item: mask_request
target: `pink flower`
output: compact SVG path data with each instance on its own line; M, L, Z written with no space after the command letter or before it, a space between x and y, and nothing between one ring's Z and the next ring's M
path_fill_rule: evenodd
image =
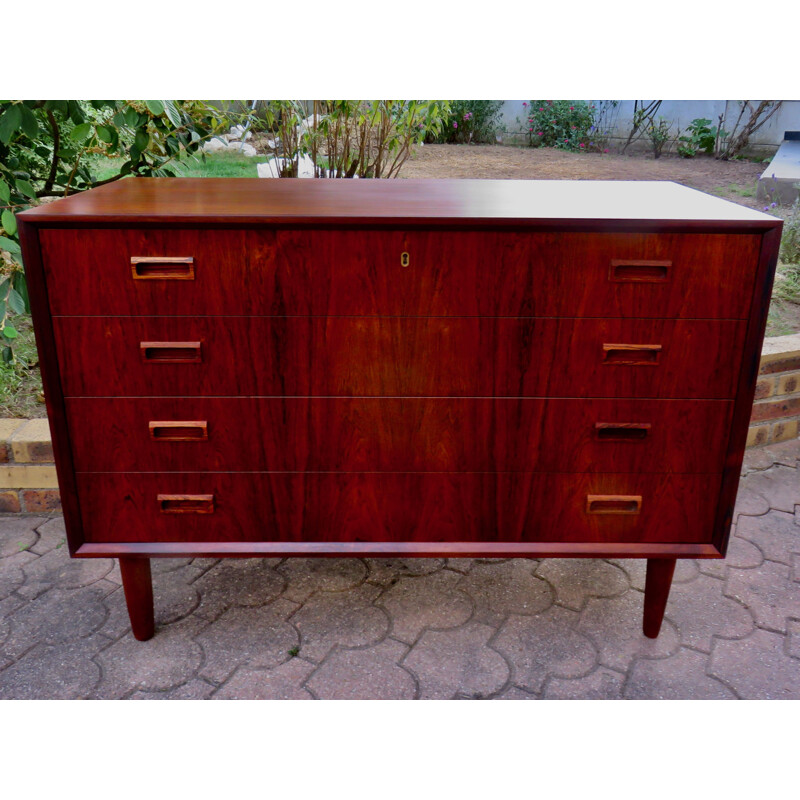
M568 139L564 139L564 142L567 143L568 141Z
M529 132L532 132L533 130L532 126L530 129L529 127Z
M523 106L526 107L527 107L528 103L527 105L527 102L523 102Z
M544 135L542 134L544 133L540 131L537 135L540 136Z
M453 127L457 129L458 127L458 123L454 121L453 123Z
M582 148L584 148L584 144L582 143L580 143L579 147Z
M570 107L569 111L570 109L571 111L574 110L574 107Z
M540 112L544 111L544 107L540 107L539 110Z
M603 149L605 150L602 152L607 153L610 151L608 149Z
M576 126L572 126L572 128L570 129L574 130L578 127Z

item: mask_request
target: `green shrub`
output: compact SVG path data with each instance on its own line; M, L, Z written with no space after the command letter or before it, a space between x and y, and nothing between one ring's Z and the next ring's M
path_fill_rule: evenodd
M595 117L596 107L583 101L551 100L531 100L529 105L525 103L527 114L525 129L531 146L538 147L543 146L575 151L586 150L597 148L591 134L595 132Z
M784 222L780 247L780 260L785 264L789 264L800 265L800 201L796 201Z
M683 143L677 147L678 154L687 158L693 157L699 152L713 154L717 136L717 127L711 127L711 119L697 118L690 123L687 130L688 135L680 136L679 141Z
M450 112L439 135L428 139L433 142L448 143L466 143L477 142L494 143L498 132L502 130L500 120L503 101L483 100L451 100L450 105Z

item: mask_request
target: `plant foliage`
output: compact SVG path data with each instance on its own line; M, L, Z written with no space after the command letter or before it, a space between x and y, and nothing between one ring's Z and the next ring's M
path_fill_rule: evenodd
M525 125L530 145L536 147L555 147L560 149L576 151L595 149L595 143L592 136L595 130L595 115L596 107L583 101L553 100L531 100L529 104L525 104L528 112Z
M450 111L438 136L429 136L427 140L431 142L448 143L495 143L497 134L502 130L500 119L503 101L483 100L449 100Z

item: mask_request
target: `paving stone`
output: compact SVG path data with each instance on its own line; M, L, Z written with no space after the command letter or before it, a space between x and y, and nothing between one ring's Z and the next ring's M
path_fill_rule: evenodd
M538 699L536 695L515 686L512 686L493 699L500 700L534 700Z
M745 479L750 489L763 497L772 509L793 513L795 504L800 503L800 478L796 469L792 469L781 465L777 465L767 470L753 474Z
M29 548L37 542L38 536L35 529L48 519L44 517L34 517L0 516L0 558L11 556Z
M501 690L508 681L510 674L509 667L504 658L487 644L494 632L494 628L472 621L458 628L447 631L426 631L401 664L415 673L419 686L420 699L449 699L458 696L477 699L487 697Z
M212 694L216 691L217 687L201 679L192 679L187 682L171 690L163 692L155 692L137 691L130 695L129 699L134 700L202 700L209 699Z
M730 568L745 569L752 569L760 566L765 559L761 550L752 543L737 534L730 537L726 555L724 559L697 559L698 568L702 574L724 579L727 575ZM750 518L742 517L740 522Z
M291 658L290 652L299 646L299 637L297 631L287 620L297 609L297 605L281 598L268 606L252 608L236 608L226 611L194 639L202 647L205 654L205 661L199 675L218 684L227 679L238 666L245 664L252 667L273 667Z
M743 460L741 474L746 475L752 472L764 470L772 466L775 462L775 458L771 451L765 447L751 447L746 450Z
M794 524L794 514L772 510L763 516L743 518L738 527L738 535L756 545L767 559L780 562L790 566L793 560L793 555L800 552L800 527Z
M654 660L642 659L636 661L632 666L625 687L624 698L631 699L706 700L723 699L736 699L736 694L714 677L710 677L704 672L709 656L682 648L677 654L665 659Z
M54 588L21 607L10 615L12 630L3 646L5 653L13 658L21 654L35 644L56 645L87 637L99 630L109 614L103 600L108 592L106 585L94 584L84 588L68 591Z
M766 560L758 570L730 570L725 586L725 594L738 600L750 609L759 627L763 627L786 634L788 617L797 617L800 610L800 584L792 581L790 568L782 564Z
M597 663L597 652L591 641L585 636L578 633L574 627L579 618L579 613L555 606L535 616L512 615L501 629L492 645L512 664L514 684L533 692L540 692L548 677L574 678L584 676L593 670Z
M411 674L397 663L410 649L398 641L388 639L370 648L354 650L334 650L325 660L321 666L307 682L306 686L320 699L380 700L385 699L414 699L417 692L416 682Z
M390 628L390 622L386 611L373 605L381 590L377 587L367 584L343 591L316 593L290 620L301 633L300 653L303 657L319 663L334 646L349 647L360 647L374 644L386 637Z
M151 568L152 575L173 572L189 565L195 560L190 557L185 558L150 558Z
M766 513L769 509L770 505L767 499L752 488L749 482L755 475L759 475L762 473L755 473L740 481L733 514L733 522L737 523L740 516L756 516Z
M283 595L288 599L302 603L315 592L323 591L334 592L344 591L360 585L367 577L368 569L363 559L353 558L293 558L287 560L276 569L287 581L288 585Z
M547 681L542 692L542 698L549 700L620 700L622 688L625 678L623 674L599 666L587 676L572 679L552 678Z
M670 607L668 602L665 618L659 636L655 639L646 638L642 632L643 596L640 592L629 591L623 595L613 598L591 599L582 613L576 630L589 636L599 651L599 660L602 665L625 672L635 657L662 658L676 653L679 646L678 631L669 619Z
M115 562L109 558L71 558L65 548L53 550L37 558L24 567L26 582L19 590L19 594L28 599L33 599L54 586L64 590L76 589L90 585L105 578L111 571Z
M223 559L195 580L194 587L200 592L201 598L198 614L209 619L215 619L227 609L237 607L256 607L265 605L280 595L286 587L286 579L275 570L276 559ZM196 566L186 567L194 571Z
M39 643L18 660L0 673L0 699L37 700L76 699L85 697L94 690L101 678L100 668L92 661L92 657L107 643L107 639L99 635L83 639L77 639L52 646Z
M158 630L153 638L147 641L136 641L131 632L94 657L103 672L103 679L93 695L99 698L111 699L123 697L133 690L154 691L166 691L177 687L192 678L202 663L203 655L201 647L191 639L208 622L197 618L190 618Z
M757 630L743 641L719 640L715 642L708 668L708 674L718 678L734 689L741 698L748 699L800 699L800 669L798 660L787 654L784 648L784 636L764 630Z
M742 604L724 595L725 584L723 580L703 575L688 584L674 583L671 589L667 609L667 618L677 626L679 636L682 644L707 653L711 650L712 638L740 639L750 634L754 628L754 621L752 616Z
M63 516L58 516L45 521L37 527L38 540L30 548L31 551L39 555L43 555L55 549L63 549L68 552L65 525Z
M763 451L768 452L774 463L783 465L794 468L798 468L800 460L800 438L789 440L762 448Z
M214 699L266 700L270 699L289 700L311 700L314 696L302 686L316 666L300 658L293 658L273 669L267 670L242 667L215 693Z
M4 599L8 597L22 586L25 580L25 574L22 568L31 561L37 560L38 556L28 551L22 551L13 555L0 560L0 600Z
M630 586L641 591L644 591L646 575L646 559L605 559L606 562L616 566L623 570L627 576Z
M473 565L475 559L467 558L447 558L446 563L447 568L463 574L469 572Z
M547 581L533 575L533 571L539 566L538 562L532 562L526 559L511 559L490 562L480 561L475 564L469 573L460 580L458 587L472 598L475 604L475 619L486 624L497 626L510 614L537 614L552 605L554 601L554 590Z
M535 576L547 581L555 590L555 603L577 611L584 607L589 597L595 596L614 596L620 594L629 588L628 576L622 569L603 560L578 558L572 559L559 559L553 558L543 560L535 571Z
M443 570L426 576L401 579L384 593L375 604L385 608L392 621L391 636L412 645L424 628L445 629L456 627L466 622L472 616L473 606L469 596L454 589L462 578L458 573Z
M676 560L676 566L673 577L673 585L677 583L688 583L693 581L699 577L700 573L697 560L682 558Z
M800 659L800 620L796 619L791 619L787 624L788 636L786 642L786 653L792 657Z
M439 558L389 559L374 559L369 558L364 559L369 571L367 580L378 583L386 583L395 582L403 577L427 575L440 571L445 565L445 559Z

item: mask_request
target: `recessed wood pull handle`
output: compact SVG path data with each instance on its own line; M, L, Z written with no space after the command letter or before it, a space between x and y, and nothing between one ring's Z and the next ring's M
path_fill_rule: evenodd
M663 283L669 281L671 261L629 260L612 260L609 272L609 280L619 282Z
M208 439L207 421L150 421L148 426L152 440L163 442L181 442L204 441Z
M132 275L135 280L194 280L195 274L193 257L131 257L131 264Z
M201 342L140 342L140 350L143 361L147 363L197 363L202 361L202 355Z
M601 441L616 442L632 442L645 440L649 434L651 423L609 423L597 422L595 425L596 438Z
M196 495L182 494L175 495L159 494L157 497L160 513L181 514L185 514L189 513L198 514L207 514L214 513L215 507L213 494Z
M586 513L590 514L607 515L607 514L624 515L635 515L641 512L642 496L595 495L587 495Z
M645 366L650 365L654 366L658 364L662 345L609 344L603 343L604 356L603 363L609 365L622 365Z

